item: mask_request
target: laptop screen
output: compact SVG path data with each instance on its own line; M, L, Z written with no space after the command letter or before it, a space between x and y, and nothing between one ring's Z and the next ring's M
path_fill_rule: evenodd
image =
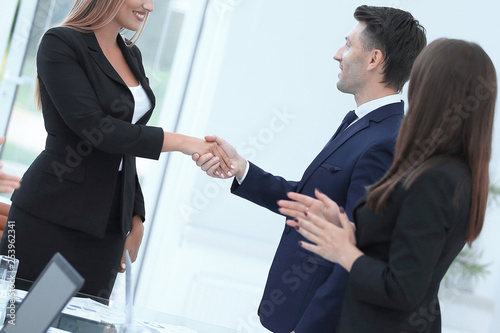
M82 287L84 280L79 274L67 261L60 253L56 253L37 279L20 305L16 309L15 317L11 319L7 318L5 326L0 333L45 333L51 324L57 317L61 311L75 293Z

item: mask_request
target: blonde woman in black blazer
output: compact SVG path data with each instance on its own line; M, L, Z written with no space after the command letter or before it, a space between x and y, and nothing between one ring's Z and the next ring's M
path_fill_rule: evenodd
M398 140L393 165L386 175L369 189L368 194L359 201L354 211L354 223L350 223L342 208L323 194L316 192L318 200L295 193L288 195L293 201L280 201L281 212L295 218L286 222L313 243L301 242L302 247L342 266L350 272L348 288L342 307L340 323L336 332L346 333L430 333L441 332L440 308L437 296L440 282L454 259L466 244L476 239L482 229L488 193L488 168L491 152L492 129L496 97L496 72L491 60L481 47L476 44L458 40L440 39L429 44L418 57L412 70L408 94L409 108L405 117Z
M82 292L109 299L117 272L124 270L124 249L128 249L134 261L142 239L145 215L144 202L136 171L136 157L158 159L161 152L177 150L189 155L198 151L218 153L217 148L200 139L164 132L161 128L146 126L155 105L155 98L143 68L141 54L133 40L125 41L119 33L123 27L140 33L148 15L153 9L153 0L122 0L104 1L78 0L63 24L46 32L41 41L37 55L39 93L47 136L45 149L32 164L22 178L22 187L13 193L9 220L15 222L15 255L20 261L18 277L33 281L55 252L61 252L86 280ZM1 253L12 253L8 240L4 236L0 245Z

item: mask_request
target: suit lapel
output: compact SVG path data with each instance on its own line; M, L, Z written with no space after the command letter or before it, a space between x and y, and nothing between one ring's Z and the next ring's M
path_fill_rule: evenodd
M140 118L137 122L137 124L146 124L150 118L153 110L155 106L155 98L154 94L144 73L141 72L139 64L137 59L132 54L129 47L127 47L121 36L117 36L119 37L118 43L126 61L131 69L136 78L138 79L144 89L150 100L152 104L152 108Z
M318 167L349 139L356 134L370 126L372 122L379 122L390 116L398 114L403 114L403 108L404 110L403 102L386 105L371 112L357 121L340 133L331 141L326 145L309 166L304 173L298 187L297 192L301 191L305 184Z
M90 56L93 58L96 63L105 74L115 81L123 85L126 85L108 60L105 56L100 47L94 33L90 33L82 33L83 38L87 44L89 51Z
M139 81L145 90L152 103L152 108L142 117L136 122L139 124L145 124L150 118L155 105L155 97L143 73L141 73L137 59L133 56L120 35L117 35L117 42L127 63L135 76ZM91 56L102 71L113 80L129 89L125 83L119 75L105 56L100 47L94 33L83 33L82 35L88 47L90 56ZM132 120L131 116L128 120L128 122Z
M317 156L309 166L306 170L299 184L298 191L300 192L302 188L317 168L330 156L350 138L357 133L365 128L369 127L369 121L366 116L359 120L337 135L334 139L329 142Z

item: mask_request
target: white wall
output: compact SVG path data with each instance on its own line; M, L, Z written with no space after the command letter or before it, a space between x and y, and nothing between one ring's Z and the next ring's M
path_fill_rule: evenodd
M340 94L335 87L339 64L331 58L343 43L345 35L355 23L352 13L361 2L321 0L312 1L284 0L219 0L211 2L184 106L179 132L200 136L214 133L228 140L252 161L269 171L296 181L337 127L344 114L355 106L352 96ZM213 180L200 173L188 157L173 154L160 198L161 205L156 213L147 255L143 263L137 298L137 304L229 327L239 328L241 332L260 332L255 312L265 283L266 275L283 228L283 218L229 194L230 182ZM495 0L481 4L461 1L402 1L364 1L365 4L397 7L410 11L427 28L429 41L439 37L461 38L478 42L489 54L500 69L500 52L496 36L500 28L498 17L500 6ZM477 294L494 299L500 298L500 261L497 237L500 233L499 210L492 210L488 215L483 235L478 243L484 250L484 260L492 263L490 276L478 285ZM496 132L492 168L492 178L500 181L498 170L500 157L498 144L499 136ZM496 310L493 328L500 326L500 310Z

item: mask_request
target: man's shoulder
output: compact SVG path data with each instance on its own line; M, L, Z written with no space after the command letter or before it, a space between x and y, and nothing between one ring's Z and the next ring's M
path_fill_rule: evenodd
M391 117L395 119L400 121L404 116L404 104L402 101L398 103L393 103L384 105L378 108L371 112L367 115L370 120L373 121L379 122Z

